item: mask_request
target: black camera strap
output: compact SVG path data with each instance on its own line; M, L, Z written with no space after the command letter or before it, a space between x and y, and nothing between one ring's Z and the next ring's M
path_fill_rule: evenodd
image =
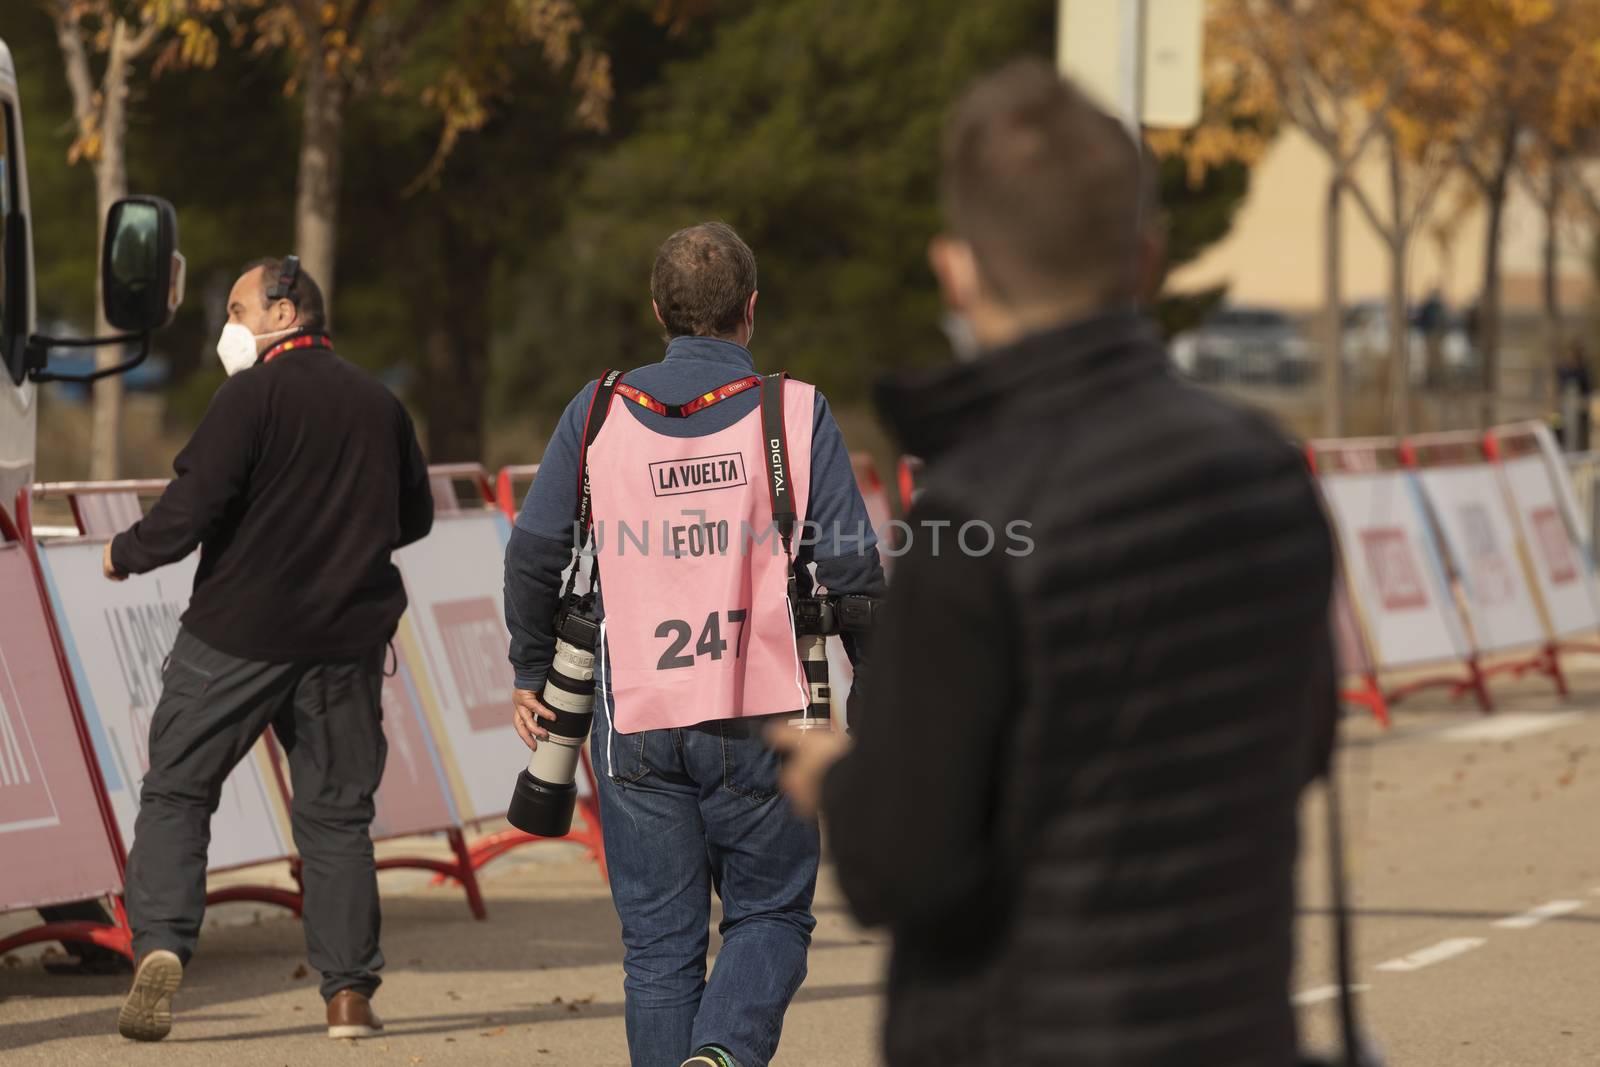
M1366 1067L1373 1062L1359 1033L1352 987L1354 980L1347 872L1345 866L1342 816L1334 755L1325 776L1326 827L1331 898L1335 926L1333 944L1336 979L1338 986L1338 1015L1343 1047L1339 1067Z
M773 517L789 566L789 589L791 600L796 598L798 584L794 571L793 540L798 518L794 503L792 476L785 431L783 386L787 376L783 371L763 376L760 388L760 404L763 435L763 453L766 458L769 490Z
M623 373L619 370L606 370L599 380L587 412L578 465L578 495L574 531L574 559L563 594L563 598L572 593L584 545L591 540L592 508L591 485L587 460L588 451L600 432L611 407L611 400ZM590 567L590 588L594 587L596 579L596 560L591 554Z

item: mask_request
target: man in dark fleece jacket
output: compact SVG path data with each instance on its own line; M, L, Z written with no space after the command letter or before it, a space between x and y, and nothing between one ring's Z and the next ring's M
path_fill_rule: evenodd
M958 108L947 139L944 177L950 232L930 248L947 306L963 320L963 362L880 389L880 408L908 450L928 460L927 479L874 643L874 675L852 748L808 737L795 747L784 782L800 806L826 814L841 885L858 918L893 930L885 1046L894 1066L1292 1067L1297 1050L1289 998L1298 798L1328 758L1335 699L1328 611L1333 571L1332 539L1301 455L1262 419L1175 379L1154 326L1130 310L1155 256L1138 220L1151 218L1133 140L1044 63L1023 62L979 84ZM982 529L1026 531L1032 550L1001 533L990 553L959 548L985 544Z
M758 397L750 344L756 301L756 258L730 227L712 223L677 232L660 249L651 278L652 299L669 339L664 361L623 374L597 438L584 448L584 428L598 387L592 382L573 399L550 441L507 548L505 594L519 733L532 749L549 736L539 720L555 717L537 700L553 656L552 622L572 544L583 462L591 478L604 623L591 736L610 882L625 945L626 1022L633 1067L765 1067L777 1047L786 1008L805 975L820 843L815 825L796 817L777 790L778 760L760 739L766 724L805 705L784 589L785 561L760 548L700 553L688 535L729 515L735 539L742 523L770 535L773 517ZM786 431L806 528L795 562L831 594L879 594L884 584L876 544L838 426L820 392L789 382ZM711 891L722 899L721 952L706 976ZM866 676L849 642L859 687ZM645 542L637 547L620 528L624 523Z
M271 725L287 755L293 785L292 828L303 863L303 916L310 964L321 973L330 1037L367 1037L382 1030L368 1003L379 982L379 904L369 829L386 753L379 700L385 648L406 606L406 593L389 553L428 534L434 514L426 467L407 411L380 382L334 354L320 289L293 257L247 267L229 294L228 320L217 351L229 374L174 466L177 475L148 515L106 546L105 571L114 580L160 568L201 550L194 588L163 675L163 692L151 719L147 769L127 871L127 906L139 965L118 1025L124 1037L157 1041L171 1029L171 1001L197 941L203 915L210 825L226 776Z

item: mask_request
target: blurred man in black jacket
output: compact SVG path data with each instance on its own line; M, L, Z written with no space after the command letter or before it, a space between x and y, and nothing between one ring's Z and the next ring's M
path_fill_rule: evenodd
M1131 310L1156 259L1137 150L1127 133L1041 62L1024 62L981 82L960 106L948 134L943 173L949 232L930 249L964 362L880 389L880 406L907 449L929 461L926 489L911 512L912 548L898 563L874 646L874 682L855 727L854 750L835 737L773 738L791 751L786 786L800 807L825 811L840 883L858 918L894 932L886 1039L890 1064L1103 1067L1290 1067L1296 1051L1289 997L1298 797L1328 757L1335 700L1328 613L1334 546L1301 456L1263 419L1175 379L1154 326Z
M124 1037L157 1041L171 1030L170 1004L197 940L204 909L209 822L226 776L270 725L287 753L293 788L292 830L303 865L304 921L310 963L322 973L330 1037L367 1037L382 1030L368 1003L379 982L379 905L369 828L386 754L379 699L385 650L407 602L391 552L428 534L434 515L427 470L410 418L398 400L371 375L334 355L320 289L293 257L249 266L232 289L218 354L230 374L174 466L176 476L149 514L106 546L105 574L117 581L201 553L192 596L163 675L163 691L150 726L149 759L127 872L127 904L139 966L118 1024Z

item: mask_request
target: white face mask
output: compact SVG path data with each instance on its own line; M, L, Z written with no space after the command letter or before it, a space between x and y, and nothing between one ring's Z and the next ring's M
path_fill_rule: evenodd
M279 336L293 332L294 328L276 331L268 334L255 335L243 324L230 322L225 325L216 347L217 353L227 373L230 377L254 365L258 357L258 341L263 338Z

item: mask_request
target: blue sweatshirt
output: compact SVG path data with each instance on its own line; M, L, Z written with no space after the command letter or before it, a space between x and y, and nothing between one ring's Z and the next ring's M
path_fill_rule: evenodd
M554 654L553 618L560 597L562 572L570 561L579 485L578 463L587 413L598 383L591 382L569 403L547 447L508 543L505 568L505 614L511 637L510 655L518 688L539 692ZM856 482L843 438L822 393L816 393L806 533L796 545L796 561L815 564L816 583L830 594L883 595L884 581L875 536ZM720 339L684 336L670 341L663 361L628 372L621 379L667 404L680 404L755 371L753 356L743 346ZM633 403L614 403L608 418L633 417L664 436L699 437L722 431L748 415L759 404L758 390L748 390L684 418L664 417ZM848 639L844 644L859 672L858 647Z

